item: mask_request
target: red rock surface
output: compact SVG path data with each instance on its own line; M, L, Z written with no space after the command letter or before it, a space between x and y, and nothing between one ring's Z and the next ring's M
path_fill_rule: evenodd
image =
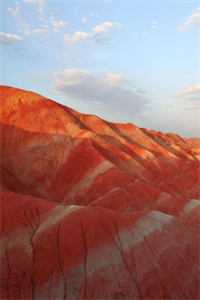
M53 299L57 300L86 299L155 299L188 300L199 299L199 234L200 212L200 143L196 140L186 139L174 134L166 134L152 130L139 128L132 124L117 124L108 122L95 116L81 114L32 92L0 86L0 149L1 153L0 166L1 233L0 299Z

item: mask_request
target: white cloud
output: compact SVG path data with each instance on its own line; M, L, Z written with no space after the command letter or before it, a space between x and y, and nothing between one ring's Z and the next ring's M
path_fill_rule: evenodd
M178 92L178 97L183 97L189 99L197 99L197 97L200 101L200 84L193 84L195 85L190 85L186 87L179 93Z
M189 16L186 20L183 25L178 28L180 32L181 31L186 31L193 27L200 28L200 8L197 8L193 13L193 14Z
M52 23L53 30L57 32L62 29L66 27L68 23L62 20L53 20Z
M102 105L109 110L115 113L129 114L131 117L137 114L145 109L147 101L142 94L136 92L133 88L127 86L127 81L121 74L115 73L96 74L86 70L80 69L66 69L56 74L56 89L72 99L82 100L86 103L98 103Z
M105 79L110 85L115 86L116 86L122 83L123 79L123 78L122 74L116 73L108 73L106 74L105 75Z
M81 31L78 31L72 34L73 35L67 34L65 34L64 37L65 42L71 45L78 43L84 40L87 40L91 38L91 35L89 33Z
M14 44L14 43L22 41L22 38L18 35L10 33L0 32L0 44Z
M85 40L98 40L98 41L102 40L114 29L120 26L120 23L108 21L106 21L93 27L90 32L78 31L75 32L71 34L65 34L64 36L64 40L69 44L73 45Z
M102 34L106 33L119 26L119 23L115 22L107 21L98 25L93 28L93 32L97 34Z

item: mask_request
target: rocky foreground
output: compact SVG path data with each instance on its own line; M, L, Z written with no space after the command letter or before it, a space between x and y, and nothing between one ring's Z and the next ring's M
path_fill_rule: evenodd
M132 124L117 124L108 122L96 116L82 114L32 92L1 86L0 91L0 200L1 226L0 251L1 262L0 269L0 299L70 300L97 299L101 300L124 299L128 300L149 299L193 300L200 298L199 252L200 194L200 139L186 139L174 134L167 134L138 127Z

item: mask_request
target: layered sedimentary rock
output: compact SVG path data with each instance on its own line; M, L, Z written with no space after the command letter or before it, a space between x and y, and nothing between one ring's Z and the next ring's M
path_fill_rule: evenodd
M200 205L200 145L198 139L186 139L174 134L167 134L147 129L140 128L132 124L117 124L106 121L96 116L85 115L31 92L1 86L0 91L0 144L1 235L0 299L68 299L186 299L190 300L199 298L199 237Z

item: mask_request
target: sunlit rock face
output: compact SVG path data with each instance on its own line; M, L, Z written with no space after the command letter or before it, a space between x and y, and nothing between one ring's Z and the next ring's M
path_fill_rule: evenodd
M186 139L174 134L167 134L147 129L143 129L131 124L117 124L108 122L96 116L84 115L32 92L1 86L0 91L0 168L1 232L0 247L1 251L0 282L0 299L53 299L57 300L108 299L155 299L188 300L199 299L199 234L200 212L200 139Z

